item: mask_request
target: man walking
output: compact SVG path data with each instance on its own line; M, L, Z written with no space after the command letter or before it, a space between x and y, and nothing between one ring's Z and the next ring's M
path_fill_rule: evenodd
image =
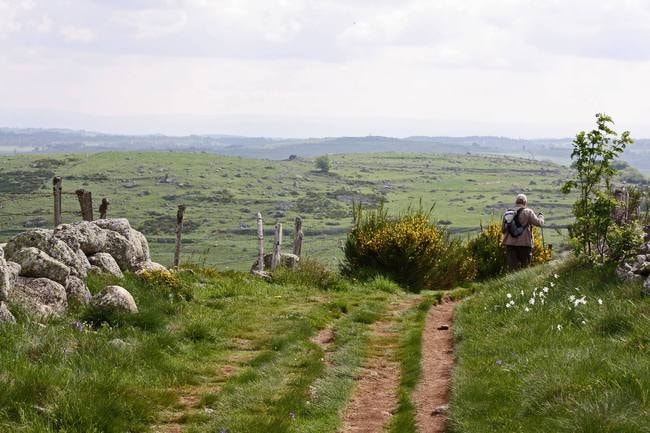
M544 223L544 217L540 212L537 216L534 211L527 207L528 202L527 197L523 194L519 194L516 198L516 205L514 209L509 210L505 213L502 228L504 235L503 243L506 247L508 271L513 271L527 266L531 263L533 242L532 226L536 226L541 227Z

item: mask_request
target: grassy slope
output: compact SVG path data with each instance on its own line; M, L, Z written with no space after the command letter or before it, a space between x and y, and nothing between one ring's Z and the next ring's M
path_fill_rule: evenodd
M161 411L173 410L178 397L189 390L201 400L200 407L179 418L179 422L188 424L190 431L285 432L296 431L333 432L339 422L339 413L350 392L363 355L366 327L381 315L386 303L400 295L379 291L371 285L344 288L338 291L324 291L299 282L273 285L239 273L219 274L182 273L184 281L194 287L195 298L188 302L173 302L130 275L122 284L132 292L140 307L139 315L122 320L120 326L78 329L71 325L74 320L87 315L84 309L72 310L67 316L42 327L19 314L19 325L0 327L0 432L142 432L161 421ZM331 355L334 362L330 368L325 365L321 348L310 342L309 337L325 326L331 326L338 336ZM112 280L93 279L90 287L94 292Z
M247 234L238 233L240 226L255 227L255 213L261 211L270 230L277 220L291 230L295 216L302 215L307 233L304 248L306 254L333 264L340 255L338 244L351 224L350 202L354 198L387 199L390 211L402 209L422 198L426 207L436 202L435 217L450 222L453 230L473 230L512 203L514 191L526 190L535 208L544 210L550 223L561 224L568 222L571 199L558 193L559 185L568 173L566 169L552 164L501 156L388 154L338 155L332 157L334 175L314 174L311 160L271 161L235 158L195 153L130 153L126 152L85 155L20 155L3 157L0 163L0 242L23 229L25 222L40 215L48 227L51 223L51 172L64 176L64 191L71 192L80 187L91 190L97 206L100 197L109 197L111 204L109 216L129 218L133 226L144 231L149 238L155 259L165 264L170 264L173 252L173 242L176 204L187 204L184 256L198 262L204 260L220 269L246 270L255 259L256 239L252 232ZM64 222L77 221L78 204L75 195L64 195ZM11 195L12 191L25 191L27 184L35 187L32 195ZM546 237L557 243L560 238L551 230L547 230ZM175 179L174 183L159 183L165 175ZM53 167L52 157L65 165ZM268 249L272 239L268 236Z
M611 269L592 270L569 261L558 265L548 265L512 275L483 285L481 292L461 305L457 312L455 324L457 367L455 371L451 407L452 431L465 433L494 432L567 432L602 433L650 432L650 300L641 298L639 285L618 283ZM550 289L543 306L538 295L534 306L528 303L533 289L546 287ZM587 304L572 307L569 296L586 297ZM504 307L510 300L508 293L512 295L514 306Z

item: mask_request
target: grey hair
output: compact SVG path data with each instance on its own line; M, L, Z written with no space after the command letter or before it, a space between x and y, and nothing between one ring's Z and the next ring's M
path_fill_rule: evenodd
M519 204L526 205L528 202L526 195L522 194L518 194L516 198L516 204Z

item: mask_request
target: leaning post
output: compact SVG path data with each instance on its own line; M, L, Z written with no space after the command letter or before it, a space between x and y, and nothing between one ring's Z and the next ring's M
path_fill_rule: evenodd
M282 224L277 222L275 229L274 246L271 264L271 271L275 271L280 263L281 259L282 230Z
M304 236L302 228L302 224L303 222L301 217L296 217L295 221L294 230L294 235L293 254L300 257L301 253Z
M53 186L54 208L54 225L55 227L61 224L62 222L61 214L62 210L62 178L58 176L53 178Z
M257 216L257 226L258 248L259 249L258 256L258 271L263 273L264 269L264 241L263 222L262 215L258 211Z
M76 194L80 204L82 219L85 221L93 221L93 216L92 197L91 192L84 189L80 189L76 191Z
M180 263L181 243L183 223L184 214L186 207L185 205L178 205L176 227L176 241L175 250L174 261L173 265L175 270L179 270Z

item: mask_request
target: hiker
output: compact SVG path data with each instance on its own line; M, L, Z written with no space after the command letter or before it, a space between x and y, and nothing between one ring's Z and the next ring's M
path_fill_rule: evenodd
M502 231L504 235L503 243L506 247L508 271L513 271L527 266L531 263L533 242L532 226L536 226L541 227L544 223L544 218L542 213L536 215L534 211L527 207L528 200L524 194L519 194L516 198L516 205L514 209L509 209L504 215L502 226Z

